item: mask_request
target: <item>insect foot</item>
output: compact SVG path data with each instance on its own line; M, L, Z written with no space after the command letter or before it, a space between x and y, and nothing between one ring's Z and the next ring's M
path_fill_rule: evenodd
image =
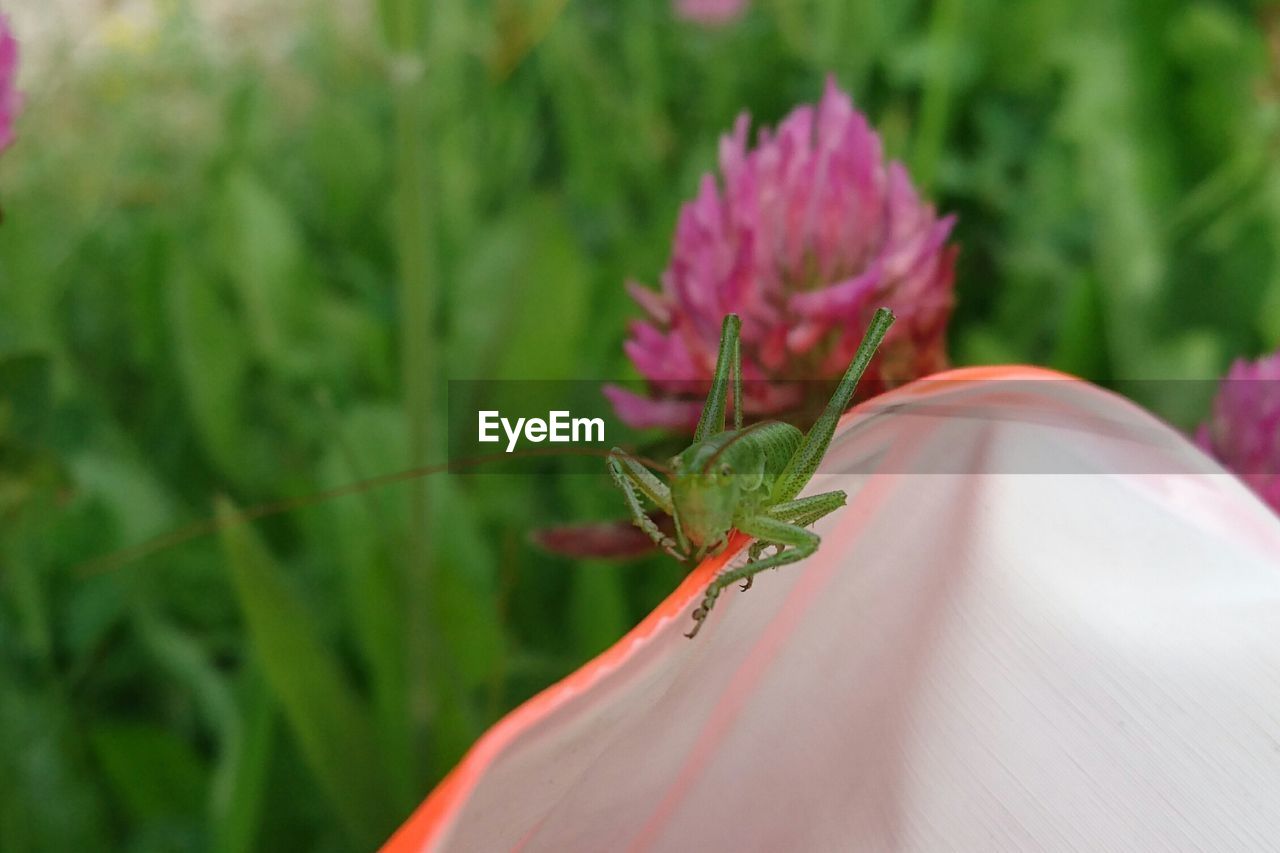
M713 583L707 590L703 600L699 606L693 611L692 616L695 622L693 629L684 635L692 640L698 633L703 625L719 594L720 589Z
M748 557L748 564L753 563L760 559L764 550L772 545L772 543L757 541L750 546ZM739 589L745 592L752 587L754 580L754 575L749 575ZM775 552L780 550L775 545Z

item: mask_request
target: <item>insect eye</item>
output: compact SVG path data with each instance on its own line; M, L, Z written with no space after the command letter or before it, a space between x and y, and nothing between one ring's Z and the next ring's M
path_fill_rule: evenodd
M730 466L726 463L721 465L719 471L721 477L728 477L732 474L732 470Z

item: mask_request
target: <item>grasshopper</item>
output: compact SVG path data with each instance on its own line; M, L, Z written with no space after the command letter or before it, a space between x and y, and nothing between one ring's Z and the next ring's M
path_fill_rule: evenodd
M895 318L887 308L880 308L827 406L806 435L791 425L771 420L743 426L740 336L741 320L735 313L724 318L713 382L696 428L693 443L670 460L669 467L616 447L604 454L612 481L623 491L632 521L653 543L684 563L722 552L734 528L754 538L746 565L719 574L706 589L702 603L693 611L694 627L686 636L695 637L724 588L739 580L747 590L758 572L796 562L815 553L821 538L805 528L844 505L846 492L834 491L798 498L828 450L838 421L851 400L859 380ZM167 548L216 531L230 523L243 523L373 488L448 470L461 463L457 461L378 477L323 492L248 508L229 519L208 519L82 565L83 573L107 571ZM572 548L550 547L553 552L582 552L584 529L602 557L617 552L617 539L608 524L553 530L544 547L568 536L575 540ZM553 453L530 451L464 460L467 465L525 456L560 455L567 450ZM642 496L673 520L665 526L641 504ZM724 428L731 378L734 427ZM652 470L668 473L671 484L664 483ZM766 558L761 555L769 546L775 551ZM583 447L577 453L600 453Z
M623 493L634 523L667 553L684 562L723 552L733 528L756 539L749 549L747 564L721 573L710 583L699 606L693 612L694 627L685 636L695 638L723 589L740 580L745 591L759 572L793 563L814 554L821 538L806 527L846 504L846 492L837 490L799 498L830 446L838 420L849 404L862 374L894 321L893 312L881 307L822 414L806 434L790 424L768 420L743 427L740 335L741 321L737 314L728 314L723 322L713 381L690 446L670 460L670 483L665 483L639 460L618 447L610 451L606 464L614 483ZM640 502L642 495L674 520L674 537L664 533ZM733 383L733 429L727 429L725 423L730 376ZM772 545L774 553L761 559L762 552Z

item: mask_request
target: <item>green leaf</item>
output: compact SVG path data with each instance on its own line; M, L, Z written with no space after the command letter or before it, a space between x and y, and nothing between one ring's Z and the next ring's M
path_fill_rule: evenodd
M304 152L311 168L318 177L324 205L313 213L320 224L335 224L346 227L359 225L357 217L366 210L385 170L385 145L354 103L335 102L326 100L317 113L304 143Z
M1257 327L1266 351L1273 352L1280 348L1280 169L1273 169L1266 182L1265 192L1268 232L1272 238L1273 256L1268 278L1264 285L1263 308L1258 314Z
M569 606L570 626L576 651L586 655L595 655L605 650L619 639L628 627L626 602L617 565L599 561L588 561L574 567Z
M561 209L548 199L537 199L492 226L461 273L460 287L451 289L454 343L450 353L449 375L453 378L512 379L545 378L568 379L580 373L579 352L589 316L591 275L581 249L564 221Z
M357 645L370 676L378 735L399 790L409 796L409 743L404 624L394 616L403 612L403 583L397 571L402 550L395 546L406 537L408 512L403 489L383 489L332 500L324 509L325 540L336 539L336 547L329 556L337 559L344 584L344 598ZM345 415L321 464L321 482L329 489L399 469L407 455L403 412L392 406L359 406Z
M1104 378L1106 374L1106 347L1102 307L1103 298L1097 280L1092 276L1081 274L1075 278L1066 298L1066 308L1051 365L1065 372L1085 378Z
M488 683L501 657L504 643L497 607L496 560L492 544L480 524L478 508L471 497L446 476L432 478L429 487L438 527L434 551L441 567L436 576L438 586L434 606L443 641L465 685L474 688Z
M207 813L213 850L223 853L244 853L255 848L267 803L267 778L273 752L272 740L276 729L276 703L256 664L245 667L239 690L234 690L229 676L220 671L195 638L148 610L142 610L136 620L139 636L164 673L189 691L206 725L215 733L218 747L207 799Z
M222 193L219 217L220 254L226 274L235 286L246 316L256 349L269 363L287 362L291 326L304 308L301 276L302 242L290 210L255 176L247 171L235 171L228 177Z
M268 773L273 751L272 741L276 728L276 705L255 667L248 675L248 683L242 703L243 726L234 751L223 758L214 784L225 783L223 791L215 789L212 809L214 848L219 853L243 853L254 849L264 811Z
M1151 105L1159 102L1158 91L1147 83L1152 75L1138 72L1143 45L1122 37L1123 31L1104 28L1097 19L1060 45L1067 58L1067 95L1060 119L1062 132L1077 148L1082 187L1097 229L1092 249L1096 271L1101 281L1110 361L1119 375L1129 377L1151 376L1158 367L1153 325L1170 259L1156 218L1167 205L1169 136L1159 134L1161 116ZM1093 19L1104 18L1094 10Z
M175 265L168 290L168 314L177 364L185 398L198 434L209 457L229 475L241 469L240 451L243 446L242 412L243 388L248 365L244 336L236 317L224 301L211 280L189 260L181 260Z
M431 549L438 566L430 603L441 647L433 656L436 715L433 739L449 744L440 750L455 757L479 735L482 723L476 711L478 690L489 687L500 667L505 644L497 607L497 562L473 497L441 474L430 478L427 487L436 527ZM398 781L407 779L408 766L400 766L407 747L404 625L387 614L404 614L403 549L409 518L405 487L370 491L337 500L330 505L328 527L335 533L346 598L357 643L371 676L379 736ZM323 482L330 487L400 470L408 453L403 413L387 405L355 407L336 428L339 433L323 464Z
M129 723L106 723L95 726L90 732L90 741L95 755L116 797L133 820L140 824L164 818L185 817L193 818L201 813L207 781L203 763L190 744L169 730L152 725Z
M34 444L44 432L48 424L52 399L50 358L45 353L25 352L0 356L0 440L12 436L25 445Z
M94 768L66 698L56 689L35 690L23 682L22 674L14 668L0 665L0 677L6 687L0 693L0 802L0 833L5 851L87 850L110 845L102 790Z
M525 212L531 229L525 261L512 274L515 288L509 313L510 323L502 357L492 379L553 378L571 378L579 375L578 352L589 316L591 276L581 249L566 223L561 208L540 199ZM555 287L538 286L545 282L555 282Z
M125 449L110 445L86 448L71 460L71 469L79 492L103 502L111 511L120 527L125 544L135 544L172 529L177 519L173 499L155 473Z
M568 606L569 625L575 651L582 655L594 655L603 651L619 639L630 625L623 578L618 565L603 561L584 561L573 567ZM566 503L574 508L574 518L587 517L599 507L600 495L584 489L569 490ZM610 489L607 496L621 515L623 505L617 494Z
M18 352L0 356L0 517L12 517L17 509L43 492L47 494L55 488L62 472L57 456L46 447L52 410L51 358L42 352Z
M331 650L323 644L310 613L285 582L280 569L250 527L239 522L231 502L223 498L217 501L217 517L224 526L220 537L228 561L233 585L247 624L251 646L312 771L356 844L367 847L385 838L399 816L389 793L370 719L359 697L355 694Z

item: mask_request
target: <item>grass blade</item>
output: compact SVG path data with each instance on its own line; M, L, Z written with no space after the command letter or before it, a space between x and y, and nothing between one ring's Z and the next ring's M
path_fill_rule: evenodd
M331 650L323 644L310 614L285 582L279 567L251 528L230 523L236 513L229 500L219 499L216 514L229 522L220 535L236 595L247 624L251 646L304 756L356 845L374 845L391 830L397 817L394 800L388 794L368 713L350 686Z

